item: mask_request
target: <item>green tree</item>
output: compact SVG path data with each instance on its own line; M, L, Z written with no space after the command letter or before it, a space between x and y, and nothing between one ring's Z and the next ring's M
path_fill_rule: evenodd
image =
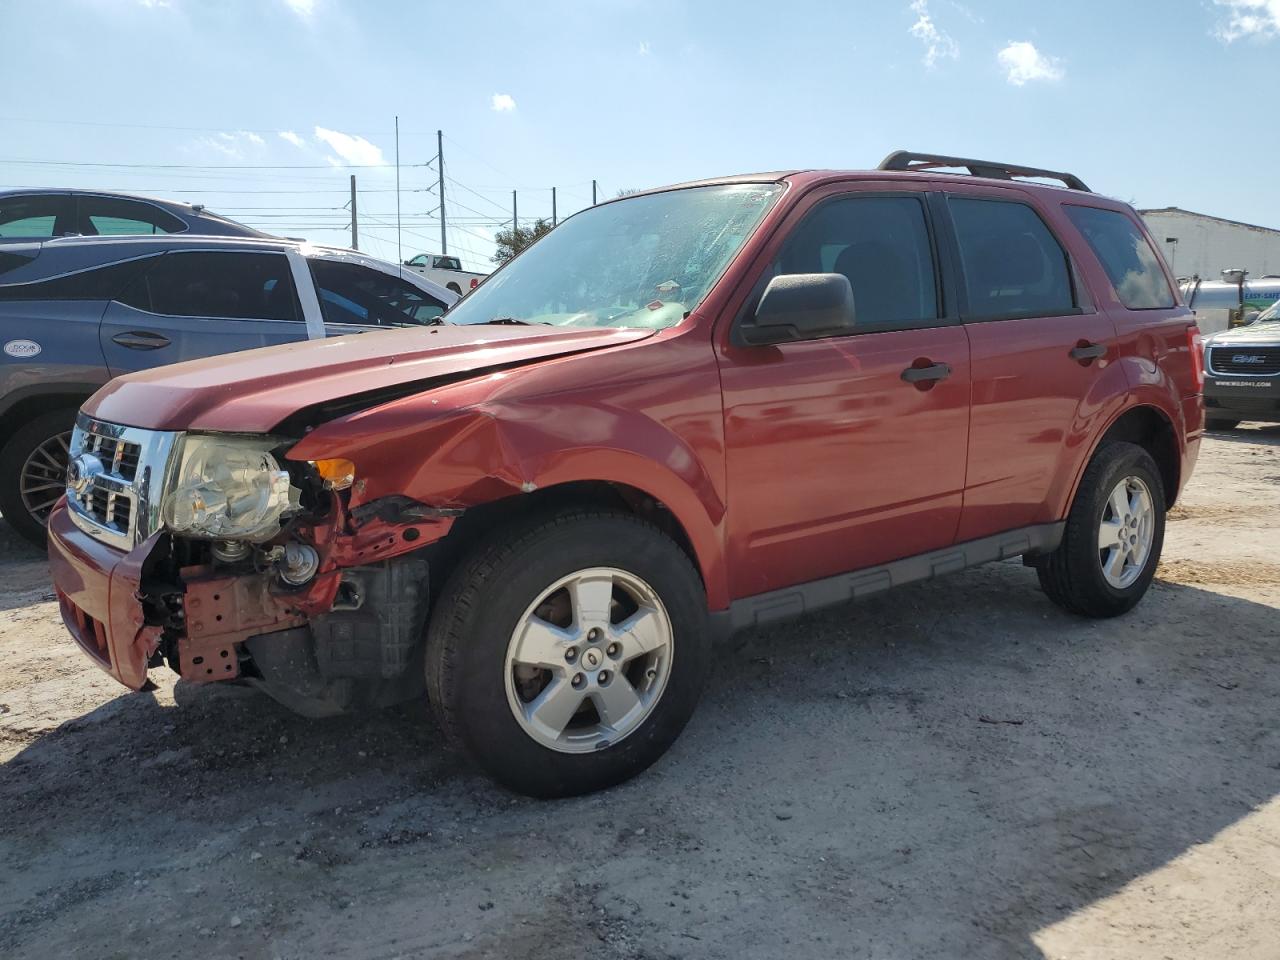
M491 259L494 263L503 264L520 252L529 245L551 231L552 225L550 221L540 218L531 227L521 226L498 231L495 236L496 252Z

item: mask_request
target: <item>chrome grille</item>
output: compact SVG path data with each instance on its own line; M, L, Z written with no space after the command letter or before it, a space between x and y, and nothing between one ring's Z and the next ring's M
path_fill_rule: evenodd
M1225 374L1245 376L1273 376L1280 373L1280 346L1237 346L1223 345L1210 347L1208 360L1211 372Z
M67 484L67 501L72 519L82 530L101 541L126 550L147 538L160 527L159 500L178 433L153 431L107 423L80 414L72 436Z

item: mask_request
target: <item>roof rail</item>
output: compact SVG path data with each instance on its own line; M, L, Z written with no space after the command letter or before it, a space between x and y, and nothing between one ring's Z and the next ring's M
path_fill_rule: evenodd
M1058 180L1071 189L1087 192L1092 192L1082 180L1073 174L1042 169L981 160L926 154L900 150L890 154L879 165L879 170L918 171L949 167L967 169L970 175L998 179L1010 180L1014 177L1034 177Z

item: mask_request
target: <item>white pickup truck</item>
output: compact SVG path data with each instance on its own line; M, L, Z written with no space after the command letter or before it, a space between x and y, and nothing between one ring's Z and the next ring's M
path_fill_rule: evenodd
M404 261L404 265L425 276L429 279L460 295L475 288L488 274L464 271L458 258L453 256L428 254L423 253Z

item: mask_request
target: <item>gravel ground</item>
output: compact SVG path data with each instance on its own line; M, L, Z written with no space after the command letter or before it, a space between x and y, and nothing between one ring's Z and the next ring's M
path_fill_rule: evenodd
M8 537L0 545L0 957L525 957L554 958L1280 957L1280 553L1280 427L1243 429L1207 439L1195 479L1170 521L1163 567L1148 599L1131 615L1104 624L1071 618L1042 598L1033 572L1013 562L988 566L777 629L748 634L722 656L699 711L672 753L638 780L600 795L561 802L534 802L500 791L444 750L422 704L355 719L305 721L250 690L177 684L160 669L155 692L130 694L88 663L61 629L41 555Z

